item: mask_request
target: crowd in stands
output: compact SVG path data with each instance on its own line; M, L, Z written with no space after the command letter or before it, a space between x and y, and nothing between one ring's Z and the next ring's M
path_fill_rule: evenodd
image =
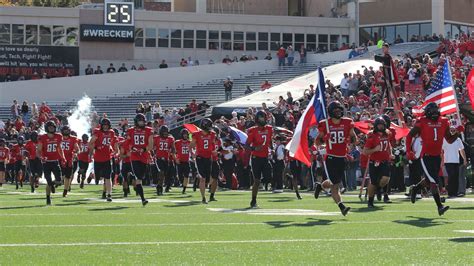
M466 78L472 67L474 52L474 33L462 33L453 39L446 39L440 36L440 44L437 50L439 56L433 57L427 54L420 54L414 55L406 54L399 58L394 58L394 64L401 83L395 88L398 95L397 99L402 109L404 122L408 127L412 126L416 118L412 107L420 106L423 102L426 91L431 87L431 82L435 79L436 73L448 59L449 60L455 88L459 102L463 103L467 102L467 92L465 86ZM369 67L355 73L345 73L341 81L341 87L336 87L327 79L326 84L326 98L328 103L337 100L344 104L347 116L351 117L355 122L370 120L381 114L380 107L383 103L382 94L383 75L381 69L376 69ZM58 124L64 123L68 114L63 112L53 114L50 108L44 103L38 108L34 103L30 106L25 102L21 105L16 102L12 106L12 119L4 123L0 121L0 137L11 139L20 134L28 135L31 130L39 128L42 123L49 119L57 120ZM278 100L274 102L275 108L269 108L264 102L261 107L266 113L268 123L272 125L293 131L305 108L315 93L315 88L312 84L305 92L301 99L295 99L290 91L285 95L281 95ZM144 113L151 126L157 128L162 125L169 125L185 116L210 107L205 101L199 104L194 100L184 108L163 110L159 103L146 102L138 104L136 113ZM355 189L357 174L361 175L361 151L365 136L359 131L360 146L351 145L350 155L347 159L346 170L347 176L343 186L349 190ZM214 121L214 125L223 130L228 126L233 126L243 131L254 125L256 109L251 107L242 115L233 112L231 117L220 117ZM399 146L400 151L394 161L393 167L397 169L398 176L392 177L393 181L392 189L398 191L405 191L404 176L404 170L408 163L403 155L403 146ZM250 184L249 174L245 172L248 162L244 157L249 155L236 147L234 158L236 163L236 173L242 188L247 188ZM313 181L309 174L310 170L305 165L299 164L298 177L301 188L313 189ZM284 64L290 64L288 50L282 47L276 56L284 58ZM397 123L397 115L393 109L387 108L383 111L390 116L393 121ZM124 118L118 125L124 132L129 125L129 120ZM316 138L317 130L313 130L309 133L311 138ZM93 122L97 124L100 118L95 112ZM271 84L264 83L261 87L262 90L269 88ZM457 117L451 115L452 123L457 123ZM466 117L461 117L462 123L466 122ZM252 90L248 87L246 93Z

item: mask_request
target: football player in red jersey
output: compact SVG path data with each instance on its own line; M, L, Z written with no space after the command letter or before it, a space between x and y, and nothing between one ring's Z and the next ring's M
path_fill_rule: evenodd
M102 196L102 199L106 199L109 203L112 201L111 195L112 189L112 184L111 180L112 174L112 160L113 154L117 152L116 149L116 140L115 132L111 128L111 123L109 119L103 118L100 122L100 129L94 129L93 136L89 142L90 156L94 155L94 172L97 179L104 178L104 188Z
M62 173L64 180L64 184L63 197L66 197L69 190L71 186L73 178L73 159L78 150L79 152L78 139L71 135L71 130L69 126L66 125L61 128L61 134L63 135L63 139L61 145L64 155L66 160L62 166Z
M199 188L201 193L202 199L202 204L207 204L205 193L206 184L209 183L211 176L211 169L212 165L211 156L216 153L215 148L215 143L216 133L212 129L212 121L206 118L201 121L200 128L203 130L193 133L192 138L190 145L190 149L196 148L196 154L195 163L197 171L197 176L199 179Z
M174 141L173 137L169 135L169 128L165 125L160 127L158 136L154 136L153 144L154 142L154 150L157 167L159 172L158 175L158 183L156 189L158 196L163 195L163 185L166 184L166 192L169 192L171 184L171 181L169 177L169 173L170 163L169 159L171 155L175 153Z
M33 194L35 190L38 186L38 182L42 175L42 166L40 158L36 156L37 154L38 137L38 133L36 131L32 131L30 135L30 140L26 142L25 147L27 151L28 155L28 162L30 174L30 181L31 191Z
M115 149L117 152L113 154L112 165L112 184L115 185L119 182L122 186L122 181L123 181L120 174L120 160L119 151L120 147L119 144L124 141L125 138L121 136L118 130L119 129L114 128L113 130L115 134L116 140L116 145Z
M391 125L391 121L390 117L386 114L382 115L382 117L384 120L386 124L386 128L388 129L390 133L390 137L389 141L391 145L392 149L400 144L400 143L401 142L396 140L396 131ZM388 182L383 188L381 185L381 190L377 191L377 196L378 200L381 200L381 193L383 190L383 199L385 203L391 203L388 193L390 189L390 182ZM393 164L393 160L391 160L391 164ZM391 168L388 170L391 171Z
M328 106L329 119L320 121L318 127L319 133L316 140L321 144L326 142L326 153L325 160L323 160L323 165L327 179L322 183L316 183L314 198L318 198L319 194L323 188L331 190L331 195L345 217L351 208L347 207L343 204L339 188L340 184L343 178L345 178L345 159L347 155L348 147L348 143L355 143L357 139L354 129L354 124L352 119L343 117L344 106L338 101L333 101Z
M17 144L15 144L12 148L10 152L15 158L15 180L16 188L18 191L19 185L23 188L23 180L26 170L26 159L25 140L23 136L19 136L17 139Z
M272 169L268 159L269 151L273 146L273 128L271 125L267 125L267 116L265 111L258 111L255 116L256 125L247 130L248 136L245 147L251 150L250 164L254 179L252 187L252 198L250 204L250 208L258 208L257 199L258 190L262 179L271 180Z
M131 141L130 139L126 139L119 143L119 144L121 164L121 175L123 179L122 182L124 197L126 197L130 194L130 190L129 186L132 182L132 178L131 177L133 174L132 170L130 157L131 149L130 150L131 145Z
M84 185L84 180L86 179L86 175L91 159L89 145L89 137L86 133L81 136L81 139L78 144L79 148L79 151L77 156L78 160L78 168L79 166L78 175L78 179L80 179L80 188L83 189Z
M182 129L180 133L181 138L175 142L176 156L176 162L178 170L178 175L179 179L183 186L182 194L186 194L186 189L189 181L190 165L190 150L189 131L186 129Z
M373 123L373 131L368 134L363 153L368 156L370 156L369 169L371 182L368 188L368 208L374 208L374 196L376 191L387 185L390 179L390 167L389 163L391 155L390 132L386 127L386 121L381 117L377 117Z
M134 127L127 130L127 139L129 139L131 143L130 148L131 152L130 157L133 174L136 179L135 187L136 191L140 196L142 201L142 205L144 206L149 202L145 199L142 185L142 181L144 178L150 152L153 150L153 129L146 126L146 117L142 114L136 114L134 121Z
M218 185L218 181L221 170L221 166L219 161L222 148L221 146L222 144L220 137L220 129L214 126L213 131L216 133L214 143L214 148L213 152L211 156L212 165L211 166L211 171L210 192L210 197L209 201L217 201L215 198L215 193L217 190Z
M52 180L52 173L54 176L57 184L61 179L61 169L60 164L63 164L65 161L64 155L61 147L62 139L63 139L62 135L56 132L57 127L55 121L48 121L45 125L46 134L40 136L38 143L37 150L37 157L42 159L43 164L43 168L44 176L47 182L46 191L46 201L47 205L51 205L50 193L55 193L55 186Z
M5 182L5 179L6 165L8 162L10 151L8 147L6 147L6 141L4 138L0 138L0 187L2 187Z
M9 152L10 150L9 155L6 166L6 179L7 183L9 180L12 184L14 182L15 178L15 168L16 158L12 152L11 151L13 147L13 145L14 144L10 143L8 145Z
M449 206L443 206L440 196L438 186L439 176L438 176L441 164L441 155L443 140L445 138L449 144L459 137L459 132L463 132L464 128L462 125L457 128L457 132L451 135L449 119L441 117L439 107L436 103L432 102L425 106L425 116L418 120L415 125L411 130L406 139L407 160L415 161L416 157L412 147L413 138L419 135L422 142L422 149L420 157L420 161L425 175L428 179L430 184L430 188L438 209L438 213L441 217L449 208ZM414 185L411 190L411 199L412 203L415 203L416 197L416 192L421 184L418 185Z

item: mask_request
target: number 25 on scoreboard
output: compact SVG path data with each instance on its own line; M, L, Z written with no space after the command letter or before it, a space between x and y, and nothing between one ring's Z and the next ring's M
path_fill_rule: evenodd
M106 1L104 8L104 25L127 26L134 26L134 2L110 2Z

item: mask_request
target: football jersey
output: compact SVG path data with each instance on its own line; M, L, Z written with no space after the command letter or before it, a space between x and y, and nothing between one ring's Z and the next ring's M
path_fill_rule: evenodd
M5 161L9 158L10 154L10 152L9 148L5 147L0 147L0 161Z
M221 140L220 139L216 139L218 140L215 140L214 145L214 151L218 151L222 144ZM219 157L219 153L215 154L213 154L215 153L211 154L211 157L212 161L218 161Z
M62 135L58 133L54 133L52 137L51 138L46 134L39 136L39 143L43 144L42 145L42 149L41 151L42 157L47 161L61 160L61 156L59 152L61 148L62 139L63 139Z
M74 152L78 152L73 149L75 149L75 145L78 143L78 139L75 137L71 136L65 137L67 136L63 136L63 140L61 144L61 148L63 149L64 156L67 161L72 161Z
M448 119L443 117L439 118L437 122L425 117L423 117L416 122L415 127L418 127L420 130L420 134L421 140L423 144L422 149L421 156L425 155L438 156L441 154L443 139L445 138L446 130L449 130L450 124Z
M96 138L96 140L94 144L95 151L94 152L94 161L97 162L103 162L110 161L112 158L113 153L114 149L117 139L113 130L103 131L99 129L95 129L94 131L94 135Z
M210 132L204 136L203 131L199 131L192 134L192 138L195 140L196 144L196 156L206 158L211 158L212 152L215 148L215 142L216 134L214 131L210 131Z
M30 140L26 142L25 147L25 148L28 152L28 157L30 160L34 160L36 159L37 151L37 144L39 143L36 143L31 140Z
M190 142L191 141L187 140L180 139L175 142L176 154L176 156L180 163L181 162L188 162L190 158L190 150L189 146Z
M382 145L382 150L380 151L375 152L370 155L370 159L371 161L380 162L389 161L390 159L390 153L391 155L390 146L391 134L385 134L370 132L367 137L366 143L365 144L365 148L370 149L372 149L379 145Z
M127 137L130 141L130 149L132 150L131 155L131 161L140 161L144 163L148 163L149 159L149 152L142 151L148 146L148 141L150 136L152 136L152 128L148 127L141 128L137 127L134 127L127 130Z
M326 120L319 121L318 130L320 135L324 136L328 133L330 133L330 138L326 142L326 147L327 155L338 157L345 157L347 153L347 140L350 136L350 131L354 128L354 124L352 119L346 118L341 118L340 123L336 125L330 118L328 121L329 132L327 133Z
M161 159L168 160L171 150L172 147L174 143L174 139L171 135L165 138L158 136L154 136L154 142L153 140L154 145L155 155L157 159Z
M252 147L260 147L259 151L252 151L251 156L263 158L267 158L269 154L269 147L271 147L272 143L273 132L273 128L271 125L267 125L262 128L262 127L255 126L248 129L248 137L246 143Z
M25 152L26 150L24 145L15 144L10 151L10 152L14 158L15 156L15 161L21 161L25 159Z
M79 148L78 155L78 160L83 162L87 162L89 163L91 162L91 158L89 156L89 147L88 142L84 142L81 140L79 140L78 144Z
M131 141L130 139L126 139L119 143L119 145L120 149L124 151L123 152L122 155L126 156L121 159L123 163L129 163L131 162L130 157L131 156L127 156L128 152L130 152L131 145Z

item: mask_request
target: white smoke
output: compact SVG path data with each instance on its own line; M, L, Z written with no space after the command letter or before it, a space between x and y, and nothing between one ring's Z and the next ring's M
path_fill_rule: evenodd
M77 106L72 110L72 114L68 118L68 123L71 129L77 133L78 139L84 134L90 135L91 123L91 114L93 107L91 98L85 95L77 102Z

